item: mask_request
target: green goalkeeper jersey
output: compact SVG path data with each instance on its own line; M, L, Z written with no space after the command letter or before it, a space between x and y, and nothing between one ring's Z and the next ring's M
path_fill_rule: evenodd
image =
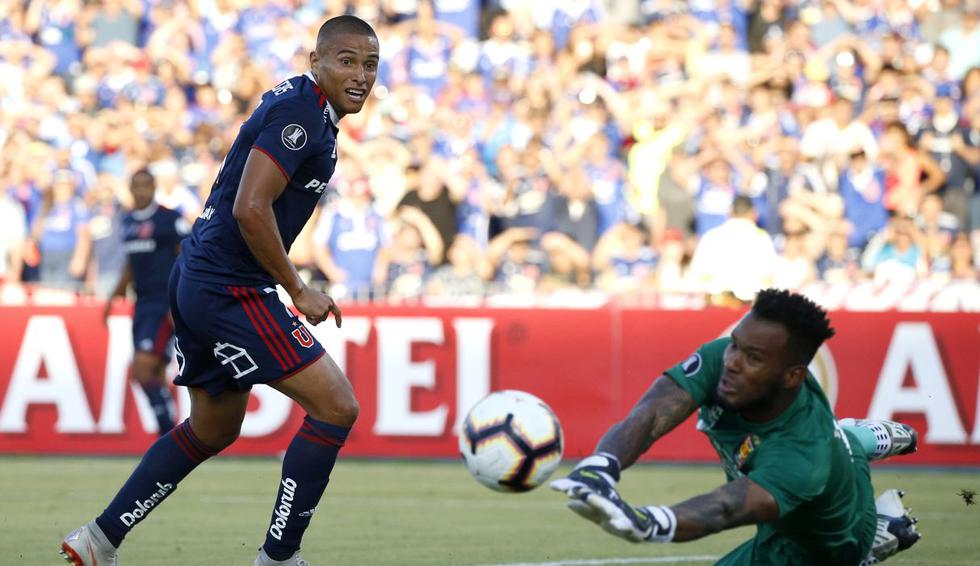
M759 525L755 541L759 548L780 548L783 556L755 556L754 563L779 563L789 559L800 563L829 564L855 564L867 555L874 538L876 515L866 456L861 447L840 429L824 393L812 374L808 374L797 398L782 414L769 422L757 423L745 420L737 413L715 405L715 391L723 369L723 356L730 339L723 338L704 344L693 356L665 372L692 396L699 409L697 428L706 434L719 455L729 481L745 475L771 494L779 507L779 519Z

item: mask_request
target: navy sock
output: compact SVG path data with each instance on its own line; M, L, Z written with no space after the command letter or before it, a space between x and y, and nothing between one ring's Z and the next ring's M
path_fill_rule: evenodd
M191 430L189 419L158 439L148 450L127 481L96 521L99 527L114 546L118 547L129 531L175 490L178 483L199 464L218 452L205 446Z
M316 420L307 416L285 453L282 470L282 476L269 528L263 548L268 555L275 560L284 560L292 556L299 548L302 537L310 522L327 484L338 454L350 431L350 427L343 427Z
M161 436L170 430L174 427L174 409L172 396L167 386L159 383L142 383L141 387L147 397L157 419L159 430Z

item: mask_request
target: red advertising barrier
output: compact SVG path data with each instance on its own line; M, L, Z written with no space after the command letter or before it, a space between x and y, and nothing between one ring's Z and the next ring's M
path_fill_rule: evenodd
M567 436L566 456L574 459L591 451L601 434L620 417L663 370L686 358L699 344L726 333L743 313L729 310L665 311L607 306L583 309L424 308L347 305L342 330L327 324L311 329L351 379L361 404L360 418L345 449L346 455L398 457L455 457L457 444L454 429L465 410L492 389L522 389L540 396L557 412ZM155 423L141 395L126 380L132 351L129 316L116 315L103 325L100 305L70 307L0 307L0 453L141 454L155 437ZM820 352L811 367L831 398L838 416L897 418L915 425L921 432L920 452L901 463L925 465L980 465L980 339L980 313L835 312L831 316L838 333ZM227 451L233 454L274 454L284 450L303 417L291 401L268 387L255 387L241 439ZM709 444L689 421L660 441L646 457L663 461L716 461ZM177 391L180 409L187 412L187 394Z

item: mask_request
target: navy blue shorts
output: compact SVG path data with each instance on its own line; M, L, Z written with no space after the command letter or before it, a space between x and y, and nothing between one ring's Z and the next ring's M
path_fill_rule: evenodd
M168 303L165 299L142 299L138 298L135 306L132 325L133 342L135 351L150 353L155 355L165 362L171 360L174 338L174 331Z
M274 287L235 286L197 281L181 275L181 264L178 260L171 272L169 290L176 337L175 348L178 366L178 375L174 382L178 385L203 388L213 397L226 390L247 391L255 384L270 384L291 376L310 365L324 355L325 350L304 325L279 299Z

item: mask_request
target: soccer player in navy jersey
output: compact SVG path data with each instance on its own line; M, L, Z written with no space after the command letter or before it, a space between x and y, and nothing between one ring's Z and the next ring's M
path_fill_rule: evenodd
M154 198L156 183L152 173L142 168L132 175L129 188L133 198L133 210L123 215L122 224L124 246L127 256L127 263L115 288L105 305L104 318L108 318L113 298L124 295L132 282L136 296L133 323L134 352L131 373L133 379L141 386L155 414L160 435L166 434L174 426L175 412L165 376L165 370L171 358L174 337L173 324L170 314L167 282L163 274L169 274L178 255L180 241L188 234L189 226L180 213L156 204Z
M175 490L179 482L198 465L232 443L239 434L252 384L267 384L293 399L308 413L284 455L281 482L256 565L306 565L299 552L300 542L325 488L337 456L359 411L350 382L304 325L281 304L274 287L281 284L307 322L317 325L333 313L337 327L341 326L341 312L330 297L305 285L287 255L290 245L310 217L336 165L338 122L343 116L360 111L375 82L379 55L378 37L368 23L348 15L328 20L320 29L307 73L288 79L267 92L240 131L216 179L204 210L195 223L169 279L170 305L176 330L177 384L189 387L192 416L159 439L150 449L101 516L69 534L62 544L63 555L74 565L117 564L117 548L128 532Z

